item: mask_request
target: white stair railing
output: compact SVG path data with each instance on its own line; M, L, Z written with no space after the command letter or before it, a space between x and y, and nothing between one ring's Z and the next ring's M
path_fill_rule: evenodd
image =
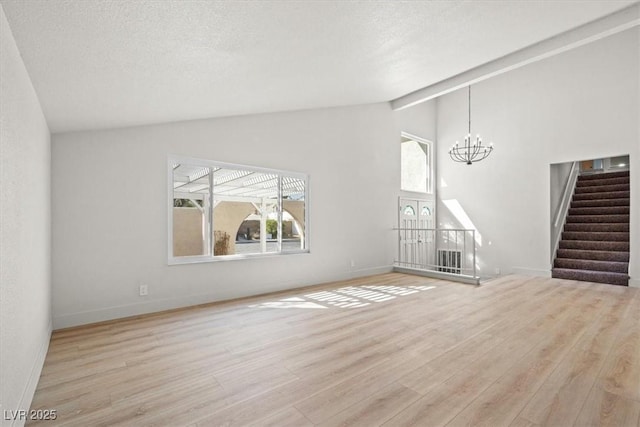
M558 248L567 214L569 209L571 200L575 189L577 180L579 173L579 162L573 162L561 199L553 219L552 228L552 240L554 243L554 247L551 253L551 265L553 268L553 264Z
M477 265L475 241L475 229L446 229L424 228L397 228L399 245L395 265L397 270L406 269L434 273L434 276L448 276L452 278L459 278L466 282L470 279L475 283L479 281Z

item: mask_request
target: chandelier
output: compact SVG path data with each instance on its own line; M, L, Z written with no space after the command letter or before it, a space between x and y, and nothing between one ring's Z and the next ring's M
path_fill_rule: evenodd
M464 162L468 165L482 160L489 156L493 149L493 143L490 143L489 146L483 146L481 137L477 135L472 143L471 128L471 89L469 85L468 90L469 116L468 124L469 128L467 136L464 138L464 142L462 146L460 146L457 140L455 144L449 151L449 154L452 160L459 162Z

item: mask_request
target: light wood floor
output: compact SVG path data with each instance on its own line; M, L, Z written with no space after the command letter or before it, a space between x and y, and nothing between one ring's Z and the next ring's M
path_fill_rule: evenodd
M302 290L127 319L55 332L31 409L57 409L57 421L40 422L45 425L93 426L106 425L275 426L462 426L640 426L640 289L560 280L507 276L478 287L393 273Z

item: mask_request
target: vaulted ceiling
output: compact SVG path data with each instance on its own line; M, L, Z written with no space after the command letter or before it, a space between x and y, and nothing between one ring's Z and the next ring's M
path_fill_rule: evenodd
M358 1L271 1L91 0L0 0L52 132L108 128L203 118L371 103L392 100L616 11L638 1Z

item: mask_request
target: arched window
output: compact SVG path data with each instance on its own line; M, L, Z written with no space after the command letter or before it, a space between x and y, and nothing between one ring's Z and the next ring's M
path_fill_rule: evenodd
M406 205L403 210L403 214L409 216L415 216L415 211L413 207L409 205Z

